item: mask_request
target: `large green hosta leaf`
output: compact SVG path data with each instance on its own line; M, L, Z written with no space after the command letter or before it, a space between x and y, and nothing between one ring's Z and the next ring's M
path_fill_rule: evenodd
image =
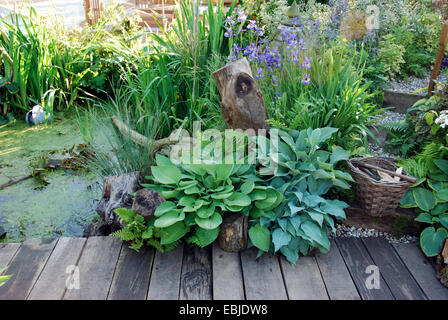
M178 184L181 179L181 173L179 169L177 167L164 165L165 166L152 166L151 168L151 172L153 176L155 181L162 184Z
M419 208L423 210L424 211L428 211L432 209L436 206L436 198L433 192L429 190L425 189L421 187L417 187L412 189L412 193L414 197L415 201Z
M420 236L420 245L424 253L429 257L437 255L443 243L443 240L448 237L448 232L445 228L440 228L436 230L434 227L428 227L423 230Z
M249 232L249 237L253 245L265 252L268 252L270 247L271 239L271 235L269 229L259 224L256 224L256 225L250 228L248 234Z

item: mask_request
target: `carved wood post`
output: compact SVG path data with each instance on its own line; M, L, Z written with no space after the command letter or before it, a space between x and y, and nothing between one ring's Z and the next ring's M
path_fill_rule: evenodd
M445 49L447 45L448 39L448 20L442 24L442 29L439 44L439 49L438 53L432 73L430 78L430 82L428 88L428 95L430 98L433 94L434 88L434 82L437 78L444 55Z
M234 129L253 129L256 131L259 129L269 129L267 122L267 114L263 97L261 91L253 77L250 66L246 58L243 58L233 62L216 71L212 75L215 80L222 99L221 108L223 116L229 128ZM228 212L223 215L223 222L220 228L218 243L222 250L229 252L237 252L246 248L248 239L247 233L248 225L248 218L240 214Z
M212 75L215 80L222 99L221 108L224 118L229 128L234 129L268 129L266 108L262 94L252 75L249 63L245 57L233 62L216 71Z

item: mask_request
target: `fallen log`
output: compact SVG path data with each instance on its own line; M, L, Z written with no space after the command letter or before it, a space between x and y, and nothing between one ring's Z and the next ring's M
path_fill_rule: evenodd
M173 139L169 137L160 139L158 140L154 140L142 135L139 133L129 128L124 122L119 119L114 115L111 116L114 125L115 125L121 134L130 138L134 142L139 145L144 146L148 146L150 149L150 154L152 155L160 149L166 146L178 143L178 139Z

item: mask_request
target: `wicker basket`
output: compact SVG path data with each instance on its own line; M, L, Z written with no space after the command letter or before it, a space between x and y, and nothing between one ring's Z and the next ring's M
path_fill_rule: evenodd
M411 182L401 180L397 182L392 182L378 181L366 173L360 170L358 166L363 163L391 171L395 171L397 168L394 161L392 159L380 157L371 157L367 158L354 158L347 161L349 170L355 182L353 185L356 200L362 209L368 214L374 216L380 216L394 211L398 206L402 198L412 184ZM401 174L411 177L411 176L404 172Z

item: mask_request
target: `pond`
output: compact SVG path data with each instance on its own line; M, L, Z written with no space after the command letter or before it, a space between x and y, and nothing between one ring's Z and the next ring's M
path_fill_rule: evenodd
M32 237L82 236L84 226L96 217L95 206L101 194L100 186L96 177L83 170L57 169L56 170L44 172L43 177L48 184L44 184L37 179L31 178L8 187L0 191L0 226L7 231L7 237L1 241L13 242ZM16 121L0 126L0 185L17 178L31 174L32 166L44 153L49 158L61 159L65 150L82 143L82 138L76 125L75 119L56 119L52 126L41 125L33 127L22 121Z

